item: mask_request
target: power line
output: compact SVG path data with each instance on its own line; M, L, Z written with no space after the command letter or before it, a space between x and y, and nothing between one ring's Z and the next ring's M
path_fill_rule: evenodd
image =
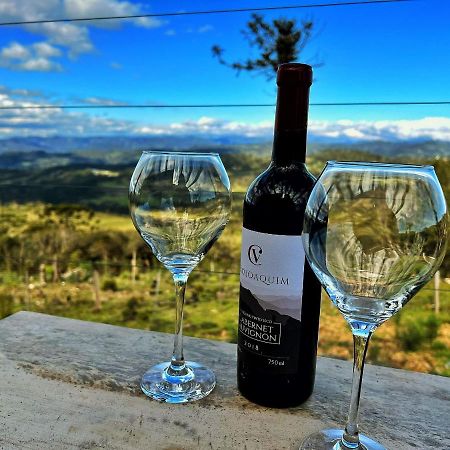
M310 106L391 106L414 105L446 105L450 104L450 101L444 100L446 101L391 101L369 102L334 102L314 103L310 103Z
M128 268L131 266L131 262L129 259L127 262L123 261L112 262L100 261L94 259L90 260L75 260L64 258L58 258L58 263L64 265L70 266L75 264L80 265L91 265L99 267L124 267ZM239 276L240 272L220 271L195 268L193 272L202 273L219 274L226 275ZM49 264L53 263L55 259L45 258L40 258L38 262ZM133 266L139 269L149 270L155 270L150 267L140 264ZM28 261L25 259L20 262L17 258L8 258L16 264L21 264ZM3 273L8 273L8 272L0 270L0 275ZM149 253L149 255L154 256L153 253ZM162 267L158 267L158 270L162 269Z
M123 267L130 268L131 264L129 261L125 263L123 262L110 263L110 262L87 260L64 260L58 259L59 263L68 265L79 264L90 265L94 265L98 267ZM238 276L241 274L238 272L220 271L195 268L192 273L217 274L229 276ZM450 292L450 289L441 288L437 289L425 287L420 290L432 292L436 291L445 292ZM139 269L147 271L162 270L162 268L152 268L148 266L139 265L134 266ZM14 278L11 274L11 272L1 271L0 269L0 278L8 278L12 279ZM50 264L54 262L54 260L48 259L42 259L41 261L45 263ZM17 264L20 261L14 260Z
M98 191L104 192L115 191L123 192L124 194L128 194L128 187L110 186L89 186L85 185L63 184L12 184L0 183L0 189L5 188L11 187L16 188L30 188L43 190L44 189L57 188L85 189L93 190ZM92 165L96 165L93 162Z
M393 3L408 2L413 0L367 0L363 1L354 1L336 2L309 4L294 5L267 7L245 8L231 9L211 10L189 11L156 13L113 16L106 16L82 18L60 19L49 19L26 21L1 22L0 26L55 23L77 22L122 19L153 18L163 17L199 15L214 14L237 13L265 11L286 10L328 7L363 5Z
M110 262L94 260L74 260L65 258L61 258L57 260L61 264L69 266L74 264L83 265L94 265L98 267L120 267L129 268L131 264L130 260L126 261L122 261ZM217 274L231 276L239 276L241 272L202 269L200 268L195 268L193 272L194 273ZM428 287L424 287L420 291L433 291L438 290L444 292L450 292L450 289L436 289ZM134 266L139 269L148 270L155 270L154 268L140 264ZM49 258L41 258L39 262L50 264L54 262L54 260ZM9 259L18 264L22 262L14 258ZM0 270L0 276L3 274L8 274L8 272ZM158 266L156 270L161 270L163 268ZM150 255L154 256L151 252Z
M128 196L128 186L124 187L118 186L101 186L89 185L65 184L64 183L58 184L48 184L38 183L34 184L28 183L13 184L9 183L0 183L0 189L9 187L18 188L48 189L51 188L64 188L83 189L87 189L99 191L115 191L122 192ZM256 175L255 171L249 171L244 171L239 174ZM235 191L232 195L245 195L245 192ZM189 153L189 149L186 152L187 156ZM91 162L93 163L90 165L95 165L95 162ZM53 155L57 157L57 154Z
M116 109L139 108L155 108L159 109L164 108L248 108L271 107L277 106L272 103L255 103L253 104L156 104L122 104L112 105L108 104L84 105L28 105L0 106L0 110L20 110L43 109L98 109L111 108ZM388 101L346 102L322 102L310 103L310 106L317 107L363 106L396 106L419 105L450 105L450 100L445 100L441 101Z

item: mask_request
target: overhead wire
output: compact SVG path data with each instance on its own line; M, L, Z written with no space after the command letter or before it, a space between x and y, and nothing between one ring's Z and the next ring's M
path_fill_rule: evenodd
M243 8L208 10L186 11L180 11L157 13L136 14L130 15L102 16L95 17L75 18L41 19L21 21L16 21L0 22L0 26L9 26L54 23L80 22L109 20L122 20L129 19L150 18L199 15L216 14L234 13L255 12L298 9L347 6L366 5L394 3L410 2L414 0L365 0L361 1L355 1L333 2L306 4L277 6L265 7Z
M113 105L109 104L83 105L59 105L57 104L53 105L49 104L45 105L0 105L0 110L20 110L43 109L108 109L145 108L155 108L159 109L164 108L247 108L270 107L275 107L276 105L272 103L255 103L249 104L225 103L209 104L119 104ZM309 106L318 107L362 106L397 106L420 105L450 105L450 100L423 101L419 100L415 101L376 101L354 102L311 102Z
M410 2L414 0L358 0L354 1L332 2L274 6L263 7L218 9L214 10L181 11L113 16L103 16L79 18L41 19L21 21L0 22L0 26L40 24L50 23L94 21L103 20L114 20L176 16L233 13L254 12L313 8L383 4ZM253 104L134 104L103 104L90 105L86 104L72 105L0 105L0 110L62 109L96 109L155 108L239 108L275 107L273 103L255 103ZM317 107L362 106L391 106L414 105L450 105L450 100L441 101L389 101L339 102L327 102L311 103L310 106Z

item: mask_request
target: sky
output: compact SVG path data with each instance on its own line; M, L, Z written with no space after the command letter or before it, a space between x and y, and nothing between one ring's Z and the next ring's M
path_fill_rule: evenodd
M0 106L51 104L134 104L275 103L275 81L254 73L236 73L212 57L211 48L216 43L225 49L224 56L229 61L242 61L257 55L242 35L251 12L105 21L37 24L0 27ZM323 63L314 69L315 77L311 92L311 102L422 101L450 101L450 0L416 0L408 2L298 9L261 12L267 22L279 18L313 21L316 33L299 57L300 62ZM61 110L0 110L0 138L19 136L134 134L141 136L159 134L232 134L269 137L272 132L274 108L198 108ZM450 105L407 106L344 107L310 106L310 129L313 134L326 138L359 140L428 138L450 140ZM321 0L223 0L197 1L47 0L0 0L0 22L44 19L92 17L137 14L321 3Z

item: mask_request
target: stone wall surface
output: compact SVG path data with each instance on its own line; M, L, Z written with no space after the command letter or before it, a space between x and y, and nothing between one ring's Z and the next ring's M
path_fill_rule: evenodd
M185 337L185 354L187 358L203 362L215 371L218 385L209 397L188 405L162 404L146 398L139 390L139 378L149 365L169 359L172 347L172 336L163 333L149 332L55 317L29 312L21 312L0 321L0 443L3 449L224 449L296 449L307 434L325 427L341 427L345 424L350 392L352 363L319 357L315 391L310 400L300 407L281 410L263 408L248 402L238 394L235 381L236 345ZM449 449L449 409L450 379L442 377L368 365L364 376L361 413L361 431L378 440L391 450L416 449Z

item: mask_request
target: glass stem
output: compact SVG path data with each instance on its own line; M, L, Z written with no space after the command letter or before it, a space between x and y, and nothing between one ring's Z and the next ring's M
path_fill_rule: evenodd
M359 440L358 419L359 406L363 374L365 359L368 347L369 340L372 334L373 333L366 330L357 330L353 329L354 353L353 375L351 397L350 405L347 423L341 442L341 446L345 449L359 449L360 445Z
M175 284L176 296L176 320L174 340L174 348L171 363L168 369L171 375L175 375L179 376L187 374L183 353L183 332L182 328L184 303L185 299L185 291L188 278L188 274L184 273L173 273L173 279Z

